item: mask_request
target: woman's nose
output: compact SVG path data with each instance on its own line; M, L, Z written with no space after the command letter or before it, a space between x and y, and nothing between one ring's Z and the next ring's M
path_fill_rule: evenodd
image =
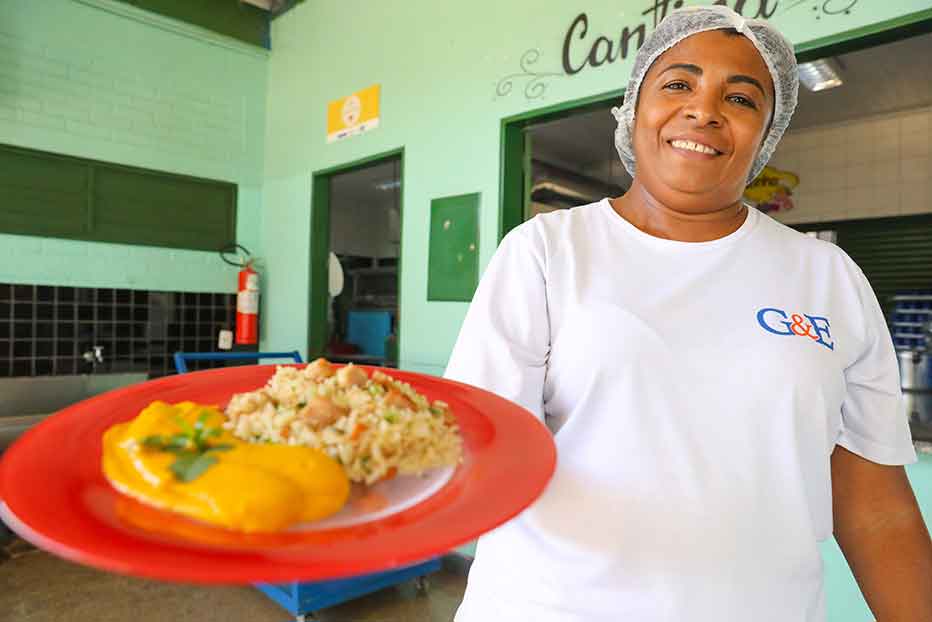
M696 91L684 108L684 114L688 119L696 122L701 126L709 126L718 127L722 125L723 119L720 106L720 99L717 93L706 90L707 91Z

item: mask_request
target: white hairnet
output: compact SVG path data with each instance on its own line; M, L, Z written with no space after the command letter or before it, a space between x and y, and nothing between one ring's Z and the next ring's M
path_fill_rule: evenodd
M759 52L771 74L775 92L775 101L771 126L751 169L748 182L755 178L772 156L777 144L787 128L797 104L798 86L797 64L792 46L778 31L763 20L747 19L725 6L717 5L704 7L688 7L671 12L646 39L637 54L628 87L625 92L623 106L611 110L619 124L615 133L615 145L626 170L634 177L636 168L632 131L640 85L649 68L660 55L687 37L705 31L733 28L750 40Z

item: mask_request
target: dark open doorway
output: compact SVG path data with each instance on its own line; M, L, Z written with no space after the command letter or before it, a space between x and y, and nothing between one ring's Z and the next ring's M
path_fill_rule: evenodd
M325 356L336 362L352 362L385 366L397 366L399 342L403 155L400 150L314 174L311 217L309 357Z

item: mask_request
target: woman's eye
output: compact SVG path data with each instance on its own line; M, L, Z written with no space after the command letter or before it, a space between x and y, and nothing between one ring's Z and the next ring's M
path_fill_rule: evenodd
M689 88L688 84L682 81L676 81L668 83L664 86L665 89L676 90L685 90Z
M746 97L741 95L733 95L728 97L729 100L739 104L740 105L755 109L757 108L756 104L753 101Z

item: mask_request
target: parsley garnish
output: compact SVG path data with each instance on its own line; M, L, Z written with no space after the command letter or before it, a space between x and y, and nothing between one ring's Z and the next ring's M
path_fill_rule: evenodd
M162 435L151 435L142 439L143 446L150 449L170 452L176 455L176 461L169 467L177 479L182 482L190 482L198 477L217 461L217 457L209 452L230 450L234 446L226 443L210 444L208 440L221 435L221 428L209 427L205 424L210 413L204 411L193 426L180 416L175 417L176 424L182 429L182 433L166 437Z

